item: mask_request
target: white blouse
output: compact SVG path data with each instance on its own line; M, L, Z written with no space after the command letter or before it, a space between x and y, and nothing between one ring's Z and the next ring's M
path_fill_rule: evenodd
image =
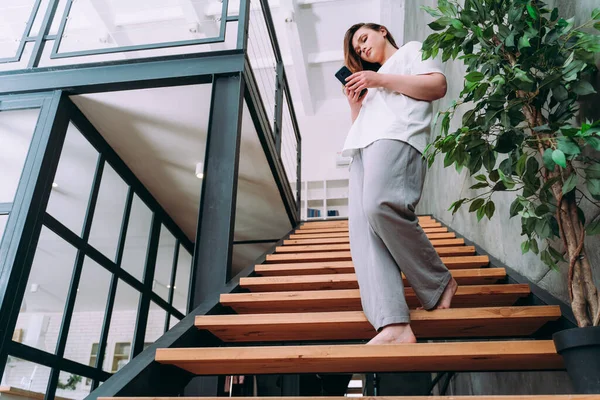
M342 156L353 156L358 149L364 148L378 140L385 139L399 140L409 144L422 153L427 145L429 139L433 108L431 102L418 100L384 88L370 88L364 100L359 114L349 132L342 152ZM441 63L438 58L422 61L421 42L411 41L399 48L381 67L377 73L388 74L415 75L435 73L443 73Z

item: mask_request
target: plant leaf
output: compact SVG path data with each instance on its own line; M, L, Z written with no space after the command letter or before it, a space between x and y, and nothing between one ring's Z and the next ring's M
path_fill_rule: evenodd
M596 91L592 85L587 81L583 80L579 80L572 85L571 88L574 92L580 96L596 93Z
M533 19L537 20L539 16L537 11L532 5L530 0L526 7L529 14Z
M488 183L480 182L470 187L471 190L481 189L483 188L487 188L489 186Z
M519 42L518 47L519 51L523 49L523 48L527 48L531 47L530 40L529 42L529 38L526 34L519 39Z
M469 210L469 212L473 212L479 209L484 205L485 201L486 200L481 199L477 199L471 203Z
M431 7L426 6L422 6L421 9L425 11L430 15L435 18L437 18L441 16L442 15L438 10Z
M486 182L487 184L487 177L485 175L481 174L476 176L475 175L475 179L481 182Z
M600 179L590 179L588 175L587 183L587 187L590 193L594 196L600 196Z
M485 75L480 72L476 71L473 71L465 76L465 79L470 82L478 82L484 79Z
M552 156L552 160L557 164L563 167L564 168L566 168L566 159L565 155L562 151L557 149L553 151Z
M477 211L477 217L479 223L481 220L485 215L485 207L480 207Z
M547 149L546 149L543 155L543 160L544 164L549 171L553 171L555 169L556 165L555 161L553 159L553 150L549 148Z
M578 145L573 139L565 137L561 137L557 139L558 145L558 149L564 153L564 154L575 155L580 154L581 150Z
M578 178L576 173L575 173L571 175L570 175L564 183L563 186L563 194L566 194L572 191L576 186L578 182Z
M510 216L511 218L517 215L520 211L524 209L524 207L522 203L521 204L520 199L516 198L512 203L510 207Z
M530 246L530 242L531 241L527 240L523 242L522 242L521 246L522 254L527 254L525 253L529 252Z
M600 20L600 8L595 8L592 12L592 14L591 18L595 20Z
M536 239L531 239L530 242L530 247L531 249L536 255L540 253L539 252L538 243Z
M599 219L594 222L590 223L586 228L586 234L591 236L600 234L600 219Z
M485 209L485 213L489 220L490 219L493 217L493 216L495 212L495 206L494 202L490 201L486 204Z

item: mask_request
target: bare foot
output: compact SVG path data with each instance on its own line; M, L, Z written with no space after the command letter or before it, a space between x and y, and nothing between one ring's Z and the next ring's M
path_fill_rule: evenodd
M397 324L386 326L380 333L367 343L369 345L382 345L389 344L412 343L416 343L417 340L409 324Z
M449 309L451 305L452 300L458 288L458 284L453 277L449 282L446 287L435 308L436 309Z

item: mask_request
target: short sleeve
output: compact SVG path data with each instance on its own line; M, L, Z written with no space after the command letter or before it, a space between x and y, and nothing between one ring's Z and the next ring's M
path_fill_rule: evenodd
M424 60L422 58L421 43L417 43L419 44L415 47L416 56L414 57L410 67L411 75L417 75L435 73L439 73L444 74L441 61L439 57L431 58Z

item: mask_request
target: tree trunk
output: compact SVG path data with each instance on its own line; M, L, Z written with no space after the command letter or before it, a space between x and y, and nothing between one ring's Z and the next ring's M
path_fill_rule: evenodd
M565 170L561 170L557 165L554 171L547 170L543 177L547 181L556 177L561 177L558 181L552 185L551 190L556 200L557 205L556 218L558 223L566 254L566 258L569 265L568 276L568 286L572 309L579 327L594 326L600 325L600 298L597 289L594 284L591 265L585 254L585 231L578 215L578 208L574 191L563 196L563 183L570 174L575 173L570 162ZM541 112L528 105L522 109L531 127L540 126L546 123ZM538 151L543 155L547 147L546 142L538 140ZM544 134L533 134L538 139L548 139L550 135ZM525 93L518 93L519 97L526 97Z

